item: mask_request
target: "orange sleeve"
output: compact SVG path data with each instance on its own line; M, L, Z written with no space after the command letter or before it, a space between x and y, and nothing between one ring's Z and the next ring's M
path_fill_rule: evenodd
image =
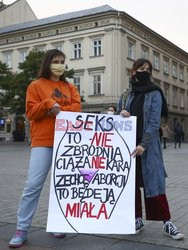
M26 99L26 115L28 119L28 120L32 121L33 120L38 120L46 116L49 109L51 109L56 102L56 101L51 98L48 98L41 101L37 93L36 88L34 84L30 84L27 90Z
M70 90L71 94L71 103L70 105L62 106L61 107L61 111L68 111L77 112L81 112L81 98L79 93L77 89L74 85L68 83L69 85Z

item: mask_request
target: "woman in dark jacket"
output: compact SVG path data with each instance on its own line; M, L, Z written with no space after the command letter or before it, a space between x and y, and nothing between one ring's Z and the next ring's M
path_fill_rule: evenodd
M164 232L175 240L184 238L184 234L180 233L170 220L170 213L167 198L165 192L165 180L166 174L163 161L159 132L161 116L167 116L168 112L167 105L162 90L151 82L150 78L152 70L152 65L149 60L139 59L133 64L131 71L131 86L130 90L125 92L125 95L121 96L118 106L118 112L122 117L137 116L137 136L136 147L132 154L136 159L136 200L135 202L136 206L135 210L136 224L136 232L139 232L144 226L142 219L142 209L141 194L140 187L144 189L146 216L147 220L163 221L164 225L163 228Z

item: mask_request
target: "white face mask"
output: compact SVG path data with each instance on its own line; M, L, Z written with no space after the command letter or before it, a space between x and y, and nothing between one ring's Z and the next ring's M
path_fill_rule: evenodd
M51 71L54 75L59 77L64 73L65 69L65 65L64 64L60 64L52 63L50 65L50 69Z
M114 115L114 113L115 112L111 111L106 112L110 115Z

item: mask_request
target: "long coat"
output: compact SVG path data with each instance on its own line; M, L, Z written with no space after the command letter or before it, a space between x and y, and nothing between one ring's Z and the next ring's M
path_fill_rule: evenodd
M152 197L156 196L160 194L165 194L165 182L166 172L164 166L160 140L159 135L159 131L161 115L162 99L160 92L156 90L145 94L143 109L143 141L145 141L145 146L146 150L144 152L141 157L142 171L144 186L146 197ZM130 105L134 97L134 93L130 92L124 105L123 104L123 99L121 96L118 106L119 114L122 109L124 109L130 112Z

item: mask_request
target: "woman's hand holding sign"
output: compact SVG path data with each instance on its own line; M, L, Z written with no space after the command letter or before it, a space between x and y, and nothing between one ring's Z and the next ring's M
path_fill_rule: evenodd
M134 150L131 155L134 157L139 156L141 156L145 150L144 147L143 147L139 145L134 149Z
M145 150L144 147L143 147L140 145L138 145L134 150L131 155L134 157L139 156L141 156ZM120 114L122 117L130 117L130 113L128 111L124 110L122 110Z
M122 110L120 114L122 117L130 117L130 113L128 111L124 110Z
M52 110L51 108L48 112L48 115L54 115L55 116L61 111L60 106L58 103L55 103L52 108Z

